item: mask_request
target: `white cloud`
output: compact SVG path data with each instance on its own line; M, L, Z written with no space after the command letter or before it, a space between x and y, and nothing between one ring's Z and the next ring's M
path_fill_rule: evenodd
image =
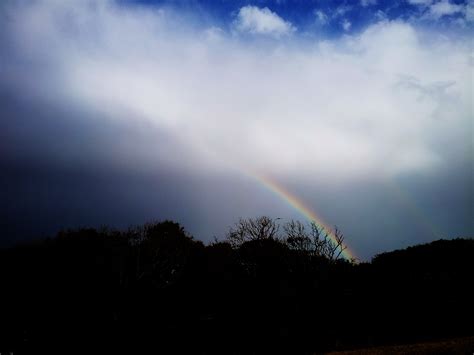
M327 14L321 10L314 10L313 12L316 17L316 22L321 25L325 25L335 20L341 20L339 19L354 8L349 5L339 5L331 14ZM348 20L344 18L340 23L346 32L349 30L352 24ZM368 0L367 5L373 2L373 0Z
M465 8L465 19L469 22L474 22L474 0L469 0Z
M386 21L387 19L387 15L384 11L380 10L377 10L377 11L374 16L376 20L380 22L381 21Z
M346 13L352 10L352 6L348 5L341 5L337 7L332 15L333 18L344 16Z
M377 4L377 0L360 0L361 6L366 7L371 5L375 5Z
M436 20L444 16L449 16L457 13L461 13L464 9L465 8L461 5L452 3L448 0L442 0L440 1L435 3L430 6L429 9L427 16Z
M207 40L214 41L218 41L223 40L225 36L225 31L218 27L212 26L210 27L204 31L204 34Z
M250 6L245 6L240 9L234 24L237 31L247 33L269 35L276 37L288 35L295 31L296 29L290 22L286 21L276 14L267 8L262 8L248 5Z
M312 43L296 41L290 44L272 41L256 46L215 28L210 30L181 22L165 11L147 12L111 4L98 8L75 2L43 2L17 4L9 15L10 21L2 24L2 33L9 38L9 51L3 51L2 62L11 55L12 67L0 75L11 75L23 95L48 96L53 103L66 102L102 112L114 119L123 119L137 126L146 122L180 142L180 150L189 152L192 159L182 155L168 159L178 164L191 164L195 170L213 169L262 170L266 173L308 176L314 181L332 182L393 176L444 166L449 150L460 146L470 125L472 96L470 45L466 40L450 41L445 35L425 30L421 32L407 23L385 21L369 27L358 35L347 35L340 39ZM159 164L167 150L165 144L157 140L143 164ZM279 26L248 24L244 28L265 33L288 33L289 24ZM40 87L39 76L47 78ZM69 31L63 30L66 18Z
M451 23L456 24L462 27L466 27L467 23L474 21L474 0L468 0L466 4L453 3L449 0L441 0L437 1L431 0L406 0L411 4L419 6L424 10L426 10L421 17L422 20L438 20L445 16L451 16L457 14L463 15L454 19L453 19Z
M342 28L343 26L344 31L349 31L352 25L352 23L346 19L345 19L341 22Z
M316 17L316 21L321 25L325 25L329 23L329 19L328 17L323 11L319 10L315 10L314 13L314 14Z
M430 5L433 1L434 0L407 0L408 2L409 3L413 5L419 5L426 6Z

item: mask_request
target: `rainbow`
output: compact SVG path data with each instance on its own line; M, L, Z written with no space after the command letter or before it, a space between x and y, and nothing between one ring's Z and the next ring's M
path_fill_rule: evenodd
M308 219L316 224L318 227L323 228L327 232L330 239L335 242L336 238L331 228L313 211L309 207L305 205L305 203L285 189L285 188L269 178L265 176L258 174L249 174L258 181L265 187L270 191L286 202L295 209ZM345 259L350 260L356 260L357 258L352 250L346 245L347 248L341 254Z

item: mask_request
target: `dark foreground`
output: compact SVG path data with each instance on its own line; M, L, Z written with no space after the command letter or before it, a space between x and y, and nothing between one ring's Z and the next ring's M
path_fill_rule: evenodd
M17 354L30 353L155 353L285 353L298 354L426 342L474 335L473 289L474 239L442 240L376 256L371 263L352 263L315 252L308 241L263 234L257 237L216 243L206 246L188 236L179 225L170 221L122 232L88 229L60 233L56 238L0 251L0 352ZM472 347L472 340L461 352Z
M404 355L419 355L464 354L472 354L474 347L474 337L468 337L466 338L455 338L443 341L411 344L392 346L388 346L368 348L349 351L340 351L327 353L327 355L377 355L381 354Z

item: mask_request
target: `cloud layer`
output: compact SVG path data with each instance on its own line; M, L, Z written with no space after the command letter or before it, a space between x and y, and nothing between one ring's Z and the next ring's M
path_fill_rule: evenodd
M334 172L345 179L364 176L390 175L442 166L446 153L438 149L438 140L448 136L460 143L470 115L470 56L468 44L433 33L423 33L403 22L381 22L356 35L337 40L311 43L249 43L219 32L192 28L175 30L175 15L161 10L148 12L108 5L66 5L39 2L16 12L9 28L18 55L34 58L34 67L15 67L17 79L22 71L38 70L21 83L39 95L45 92L43 87L37 87L37 74L47 77L48 95L59 95L58 99L104 111L112 118L147 121L179 140L188 150L199 154L202 160L251 169L262 168L273 173L309 173L332 180ZM255 25L255 31L270 31L271 25ZM66 18L69 28L64 28Z
M261 8L249 5L241 8L234 23L236 30L240 32L254 34L270 35L278 38L280 37L289 35L297 29L290 23L284 20L278 15L267 8Z
M421 28L407 22L381 20L356 33L329 40L309 40L299 35L295 26L267 8L248 6L238 9L229 31L211 23L198 23L168 8L149 8L90 0L81 2L41 1L3 5L2 38L2 88L68 112L60 119L70 124L81 119L100 126L106 122L119 122L122 126L141 127L157 136L143 141L128 139L126 134L109 143L115 154L102 153L86 146L83 151L48 152L44 156L63 155L65 159L96 159L129 171L148 171L158 166L209 176L223 172L231 174L266 174L288 181L310 182L324 186L337 186L395 180L412 175L436 176L447 169L453 161L471 164L472 76L473 58L468 38ZM3 154L20 155L14 146L24 144L23 154L30 155L35 151L11 132ZM447 13L447 1L435 3L435 14L439 17ZM322 13L316 13L321 22L328 18ZM349 21L343 28L350 30Z

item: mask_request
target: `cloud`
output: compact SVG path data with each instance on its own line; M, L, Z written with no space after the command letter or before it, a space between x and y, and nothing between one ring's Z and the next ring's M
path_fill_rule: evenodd
M377 4L377 0L360 0L360 2L361 6L365 7L373 5L376 5Z
M469 0L465 8L465 17L466 21L470 22L474 22L474 0Z
M322 11L323 10L315 9L313 12L316 18L316 22L320 25L324 26L336 19L339 19L347 13L352 10L353 7L348 5L340 5L333 10L329 15ZM344 30L347 31L351 28L351 24L348 19L343 19L340 23Z
M423 10L420 20L436 21L446 16L461 15L451 19L450 23L462 27L466 27L467 24L474 21L474 0L469 0L465 3L453 3L449 0L441 0L437 1L429 0L407 0L410 4L418 6Z
M238 13L234 23L236 30L240 32L247 33L264 35L268 35L276 37L286 36L296 31L296 28L289 22L283 19L274 12L267 8L261 8L249 5L241 8Z
M333 18L344 16L347 13L352 10L353 7L351 5L347 5L343 4L343 5L338 6L335 10L332 15Z
M1 3L0 20L0 146L0 167L8 201L0 206L0 219L20 225L36 225L34 221L71 226L106 223L124 227L156 218L175 218L200 236L209 237L216 233L215 225L220 223L222 233L238 216L266 213L276 216L302 217L266 190L253 177L256 172L273 177L343 229L365 253L400 246L400 236L411 243L427 237L406 208L407 200L396 191L387 194L386 184L410 189L408 204L418 204L448 236L472 234L469 185L472 162L472 49L470 37L432 26L418 27L417 22L383 20L339 37L311 40L294 30L290 40L274 41L274 35L260 36L256 42L235 34L236 28L200 18L164 7L143 7L123 2L90 0L80 2L39 0ZM327 13L337 27L344 17L334 18ZM381 221L381 230L372 221Z
M322 11L320 10L314 10L314 14L316 18L317 23L324 26L325 25L329 23L329 19L327 15Z
M215 27L180 21L180 15L163 9L150 12L113 3L91 2L87 5L80 3L42 1L15 5L2 25L3 36L8 38L8 48L4 47L2 82L24 96L42 97L48 104L82 108L86 111L99 112L109 120L127 122L131 125L148 125L170 139L144 144L133 166L154 166L164 163L197 172L233 169L307 178L327 184L384 178L441 168L450 156L450 149L460 145L469 125L471 96L470 85L469 42L461 40L453 40L435 32L419 31L409 23L384 21L368 27L360 33L314 43L296 40L291 44L273 41L261 42L258 47ZM271 25L254 26L264 33L271 33ZM63 119L78 120L79 114ZM133 146L120 154L131 154Z
M430 6L429 9L427 16L431 18L436 20L439 19L444 16L448 16L453 15L457 13L461 13L464 9L465 8L461 5L452 3L448 0L442 0L440 1L435 3Z
M344 31L349 31L352 25L352 23L346 19L345 19L341 22L342 28L343 26Z
M421 5L426 6L430 5L433 1L434 0L407 0L409 4L416 5Z
M387 15L384 11L380 10L376 10L378 11L374 14L374 16L377 21L378 22L387 21Z

